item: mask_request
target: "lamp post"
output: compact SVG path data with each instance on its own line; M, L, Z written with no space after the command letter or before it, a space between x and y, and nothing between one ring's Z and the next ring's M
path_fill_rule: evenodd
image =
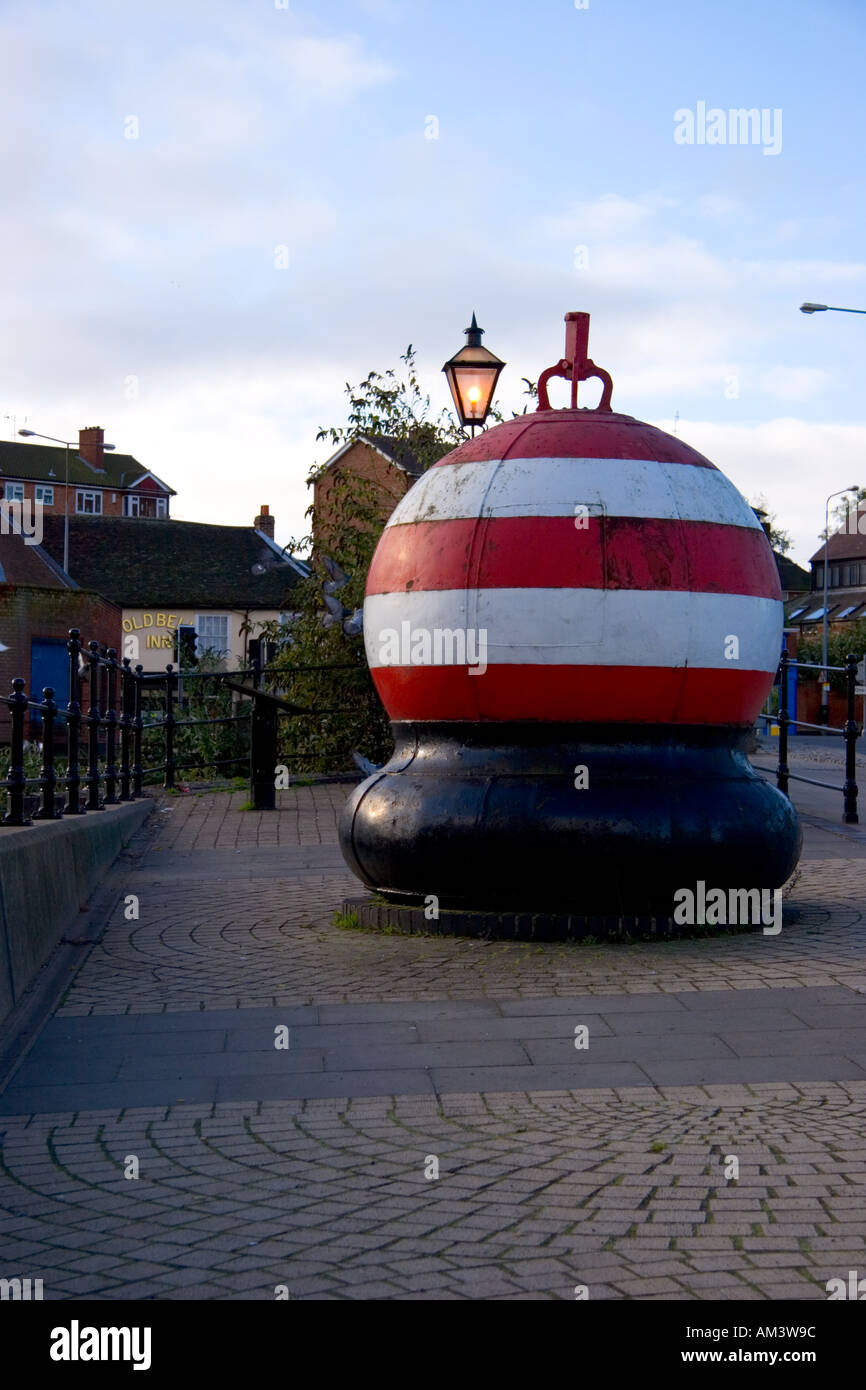
M823 669L821 675L822 684L819 723L823 725L829 725L829 683L827 667L828 663L828 580L829 538L829 503L835 496L839 496L852 492L856 493L859 489L854 485L830 494L825 503L825 541L823 575L823 605L822 622L823 628L822 657Z
M498 378L505 364L481 344L481 338L485 330L479 328L474 312L471 325L465 330L467 342L442 368L447 378L459 419L464 427L471 427L473 438L476 426L482 426L489 412Z
M830 311L837 312L846 312L862 314L866 314L866 310L862 309L856 309L809 302L805 302L800 307L800 311L806 314L812 314L818 312Z
M65 449L65 479L64 502L64 537L63 566L64 572L68 573L69 545L69 516L68 501L69 479L69 449L73 446L71 442L27 429L19 429L18 434L25 437L36 437L64 445ZM102 443L103 450L113 451L115 446L109 443ZM80 454L75 457L80 459Z

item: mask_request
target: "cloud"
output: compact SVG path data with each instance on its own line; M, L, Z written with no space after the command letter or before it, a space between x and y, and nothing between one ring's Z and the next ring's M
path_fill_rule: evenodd
M293 95L300 89L309 101L337 102L342 105L351 102L365 89L390 80L396 73L392 66L368 54L358 36L330 38L298 36L276 46L276 53L283 76L293 84Z
M758 388L769 395L788 401L806 401L819 394L829 379L829 374L820 368L778 366L768 371L758 373Z
M714 462L750 501L763 492L782 529L792 533L792 558L808 568L808 558L819 548L827 494L854 483L866 483L866 426L807 421L784 415L756 425L726 425L715 422L680 419L677 425L678 436ZM674 432L673 420L652 421L669 432Z
M721 220L740 215L743 211L743 201L727 193L717 192L703 194L698 200L698 209L702 217L714 220Z

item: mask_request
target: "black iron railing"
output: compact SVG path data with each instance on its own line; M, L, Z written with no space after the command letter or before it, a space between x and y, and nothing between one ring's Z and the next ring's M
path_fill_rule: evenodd
M9 711L11 728L8 772L4 783L8 806L0 825L25 826L36 820L52 820L67 815L80 815L141 797L144 780L160 777L164 788L174 789L178 771L247 767L255 809L272 809L275 804L275 766L277 759L277 716L311 717L350 714L346 709L306 709L263 687L267 675L284 682L293 672L334 671L364 675L363 669L351 664L322 667L268 668L260 664L235 672L178 672L170 663L162 673L145 673L140 664L133 667L128 657L118 661L116 651L94 640L84 645L78 628L69 633L69 699L65 709L58 708L53 687L44 687L40 701L27 697L23 678L15 678L11 695L0 698ZM179 730L248 724L246 747L235 756L177 760L176 751ZM180 688L211 683L233 691L233 711L239 710L238 694L250 702L238 712L203 718L179 718L177 713ZM37 715L41 726L41 765L38 777L26 776L26 722ZM152 734L160 735L160 761L143 766L143 752L153 746ZM66 769L59 775L57 766L58 732L65 739ZM38 808L31 811L26 802L38 788ZM252 685L239 684L248 677Z
M819 666L813 663L792 661L786 652L782 652L779 670L779 712L775 719L779 727L779 759L776 774L778 788L788 796L790 779L837 791L841 790L838 785L790 771L788 764L788 731L790 727L806 729L843 737L845 746L843 801L843 818L846 823L860 823L857 809L858 789L856 778L856 743L863 730L855 719L855 701L857 681L858 657L848 654L845 666ZM847 715L845 724L841 727L814 724L809 722L791 719L788 710L788 671L794 668L844 673L846 678Z

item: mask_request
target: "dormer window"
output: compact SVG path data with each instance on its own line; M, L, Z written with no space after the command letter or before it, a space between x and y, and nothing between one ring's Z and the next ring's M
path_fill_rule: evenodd
M168 503L166 497L149 494L126 494L123 500L123 515L129 517L152 518L165 518L168 514L167 507Z

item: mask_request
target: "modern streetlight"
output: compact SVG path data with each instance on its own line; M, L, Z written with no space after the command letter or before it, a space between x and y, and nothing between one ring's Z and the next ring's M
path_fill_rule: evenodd
M857 484L833 493L827 499L825 507L825 541L823 575L823 613L822 617L823 631L822 656L823 668L821 675L822 685L819 724L829 725L828 638L828 592L829 528L829 502L836 496L858 491Z
M65 446L65 480L64 503L64 537L63 566L64 572L68 573L69 547L69 516L68 505L69 483L69 448L75 446L69 441L46 435L27 429L19 429L18 434L25 437L35 437L45 439ZM115 446L109 443L102 443L103 450L113 451ZM76 454L76 459L86 464L87 460L82 459L80 454Z
M809 302L805 302L800 307L800 311L806 314L812 314L818 312L830 311L839 312L848 312L862 314L866 314L866 310L862 309L854 309Z
M479 329L474 312L471 325L465 330L467 342L443 367L461 424L471 427L473 438L476 426L482 426L489 412L499 375L506 364L481 345L481 338L485 330Z

